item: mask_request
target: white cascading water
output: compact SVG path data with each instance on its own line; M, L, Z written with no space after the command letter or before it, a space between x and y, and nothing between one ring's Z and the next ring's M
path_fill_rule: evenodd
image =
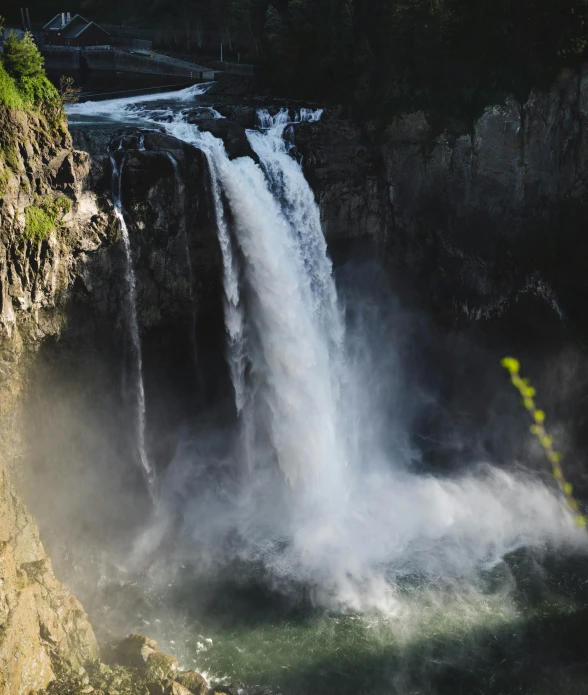
M299 579L317 586L317 600L356 610L396 606L395 580L411 572L446 581L476 576L480 568L490 566L506 553L522 545L585 544L585 538L554 493L535 478L519 476L482 464L469 472L454 478L414 475L403 460L394 460L382 442L370 438L370 395L360 382L368 379L369 357L362 366L346 362L344 326L315 198L283 135L290 122L286 110L274 116L260 112L261 131L248 131L249 141L262 166L247 157L230 160L221 141L187 123L179 111L172 122L157 123L170 134L201 149L207 157L224 266L227 330L236 404L247 430L245 451L238 454L249 463L251 486L270 480L264 473L276 462L288 483L287 508L274 510L268 500L279 487L269 487L224 509L218 520L228 535L236 526L243 539L242 555L260 558L275 576ZM125 104L111 106L121 119L150 119L149 109ZM206 534L203 516L213 525L215 501L206 515L199 501L194 501L194 533ZM186 473L195 463L180 457L169 469ZM321 112L305 111L293 121L317 120ZM81 104L70 112L93 115L92 104ZM187 92L167 96L169 100L185 101ZM105 104L97 105L97 114L106 113Z
M124 164L124 157L119 167L114 156L111 156L112 172L112 185L114 212L120 224L125 260L125 278L127 287L128 313L129 330L135 363L134 367L135 375L134 391L136 395L136 433L137 451L142 469L149 487L150 492L152 492L155 480L155 474L147 454L145 436L145 421L146 409L143 376L142 351L137 314L136 287L136 280L129 234L122 207L122 172Z
M218 140L212 152L213 165L233 215L235 238L243 257L245 282L250 290L251 311L248 318L255 332L257 349L249 348L249 358L258 382L250 387L262 392L263 418L279 465L288 481L296 487L309 493L323 490L326 486L334 492L341 487L346 455L339 445L337 418L337 393L332 384L333 364L329 345L338 341L326 333L323 317L330 312L336 313L334 290L328 266L328 286L333 292L323 293L319 283L313 289L310 276L305 267L305 258L308 254L308 240L314 241L312 223L296 231L284 213L278 197L271 193L264 172L247 157L230 162ZM288 190L294 195L314 201L303 176L300 171L298 177L291 177ZM338 316L331 316L332 322L338 325ZM280 136L267 134L268 139Z
M311 290L305 300L309 304L313 318L321 329L324 338L328 343L331 360L340 365L344 338L344 324L339 306L335 284L332 275L332 264L328 256L326 243L322 229L319 209L311 189L304 177L300 165L291 155L293 145L284 138L284 132L292 123L288 111L284 109L272 117L266 109L257 113L262 132L248 131L249 142L259 157L272 193L281 206L281 212L288 224L290 235L300 254L309 284L301 289ZM322 110L302 109L293 123L316 122L322 117ZM340 371L332 383L338 393Z

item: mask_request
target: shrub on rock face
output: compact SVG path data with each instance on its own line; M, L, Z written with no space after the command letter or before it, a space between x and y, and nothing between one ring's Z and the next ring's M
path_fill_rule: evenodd
M4 52L3 59L5 68L14 78L18 80L24 77L37 77L44 74L44 60L35 43L31 34L27 32L23 38L19 40L15 33L11 32L8 36L4 44Z
M47 78L44 71L44 59L36 45L32 35L28 31L20 41L12 31L4 42L2 59L0 69L0 103L11 108L20 108L34 106L44 109L48 114L58 115L61 111L61 102L58 92Z

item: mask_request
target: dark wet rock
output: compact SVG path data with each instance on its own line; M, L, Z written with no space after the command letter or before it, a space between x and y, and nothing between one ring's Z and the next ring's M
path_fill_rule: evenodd
M210 133L224 142L227 153L230 159L235 159L241 157L249 157L259 164L259 158L250 146L244 127L234 122L227 119L211 119L198 122L198 126L201 131Z
M234 122L247 129L253 129L257 124L257 107L239 104L236 105L232 104L230 105L220 105L217 110L226 118Z
M222 74L219 78L206 93L206 98L210 100L211 96L215 99L229 97L233 99L238 98L248 97L259 92L259 84L256 78L227 74Z
M588 136L588 67L577 73L564 72L548 93L533 91L524 105L510 98L503 104L488 107L468 133L462 127L437 133L422 112L401 115L386 126L326 114L320 122L297 125L292 132L307 177L319 202L325 233L335 258L347 258L365 244L380 256L396 279L404 278L444 322L471 321L500 316L524 296L535 296L554 312L557 305L567 316L580 318L588 297L583 266L576 260L588 253L585 231L588 214Z
M203 121L218 118L218 113L224 115L213 106L200 106L189 109L183 111L184 118L190 123L197 124Z
M315 123L303 123L293 127L293 138L299 153L306 176L317 197L320 208L325 236L334 249L365 238L377 247L385 238L387 231L388 208L382 198L382 181L383 171L378 153L364 131L356 121L324 118Z
M174 320L190 322L195 299L204 305L222 291L222 262L217 236L215 212L210 193L207 161L201 150L162 132L124 129L116 132L96 130L87 143L92 154L90 164L90 184L101 195L106 207L112 207L112 155L122 170L121 179L122 203L135 258L139 322L143 330ZM108 315L114 320L119 316L124 286L124 267L116 262L122 250L118 247L102 259L101 265L88 270L87 283L94 288L101 287L99 297L92 289L94 311L99 310L104 318Z

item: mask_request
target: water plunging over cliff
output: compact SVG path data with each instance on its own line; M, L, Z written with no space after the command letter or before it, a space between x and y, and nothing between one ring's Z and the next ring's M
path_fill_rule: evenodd
M456 576L471 574L515 548L573 536L572 523L558 499L538 481L521 478L487 466L454 480L411 475L406 462L390 452L372 433L371 421L378 417L364 384L372 381L369 346L362 335L353 339L361 345L360 355L348 360L343 317L321 228L319 210L286 136L293 123L320 119L321 111L303 111L293 117L284 109L272 117L266 110L259 113L260 128L246 133L261 165L247 157L229 158L222 141L188 122L182 108L161 124L149 105L116 103L110 110L118 116L152 122L176 137L201 149L208 158L220 246L223 254L228 352L244 444L238 455L249 472L234 503L234 519L223 518L222 528L246 525L244 555L261 556L271 572L317 583L324 591L323 600L358 607L388 604L394 590L390 580L410 572ZM165 474L177 489L186 485L196 463L179 458ZM273 475L278 466L288 484L284 489ZM171 97L182 107L187 97L186 90ZM81 104L74 112L92 114L92 104ZM278 511L267 498L284 500ZM98 104L98 113L106 113L104 104Z
M141 341L137 314L136 283L130 239L123 211L121 191L122 187L122 171L124 164L124 156L119 166L114 156L111 156L112 172L112 187L113 201L115 214L120 223L122 242L125 256L127 292L127 311L131 346L134 363L133 368L133 388L136 400L136 443L140 464L151 491L155 481L155 473L147 455L145 437L145 416L146 412Z

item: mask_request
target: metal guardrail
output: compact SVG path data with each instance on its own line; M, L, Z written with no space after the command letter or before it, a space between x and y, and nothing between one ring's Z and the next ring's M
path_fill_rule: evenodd
M53 50L67 52L77 51L98 50L121 50L120 48L111 45L91 46L69 46L55 45L45 43L41 46L43 50Z

